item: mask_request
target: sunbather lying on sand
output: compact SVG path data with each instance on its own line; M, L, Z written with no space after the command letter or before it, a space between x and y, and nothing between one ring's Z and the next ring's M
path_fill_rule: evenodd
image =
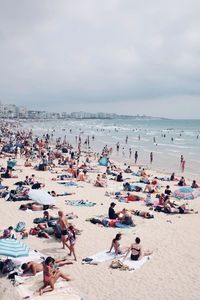
M148 219L154 218L154 216L148 212L137 210L132 210L132 212L131 210L132 214L138 216Z
M37 263L33 261L32 261L22 264L21 268L23 271L23 275L21 276L35 276L37 272L38 273L43 271L43 263ZM73 262L69 261L65 258L64 259L60 259L56 260L55 261L56 266L59 267L70 264L73 264Z

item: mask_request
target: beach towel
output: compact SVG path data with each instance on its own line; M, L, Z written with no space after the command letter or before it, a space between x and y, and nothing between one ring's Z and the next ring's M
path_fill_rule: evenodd
M90 202L87 200L65 200L65 203L68 205L76 206L91 207L95 205L96 205L96 203Z
M58 300L83 300L83 299L79 294L78 292L73 289L70 285L70 283L62 280L59 280L56 282L54 291L45 293L42 296L33 294L43 285L42 280L42 274L41 272L38 276L32 277L25 281L17 287L17 291L20 297L20 299L43 300L55 299Z
M137 261L134 261L127 257L124 261L122 260L124 259L120 259L121 263L122 261L124 265L128 266L129 268L129 270L134 270L138 269L146 262L147 262L148 259L149 261L149 256L144 256L144 257Z
M78 186L78 184L72 181L67 182L63 181L65 182L61 181L56 182L59 184L60 184L70 187L74 186Z
M91 256L87 257L87 259L83 259L82 261L84 264L84 260L88 261L87 260L88 258L93 260L92 261L92 262L99 263L111 260L117 258L115 257L120 258L122 258L122 255L117 255L113 252L108 253L108 250L104 250L104 251L99 252Z

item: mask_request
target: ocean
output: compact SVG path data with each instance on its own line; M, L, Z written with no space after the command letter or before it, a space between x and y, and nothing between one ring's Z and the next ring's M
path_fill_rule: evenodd
M177 174L181 175L180 164L180 158L182 154L186 162L184 175L193 179L200 180L200 120L142 120L122 119L100 119L70 120L54 120L26 121L24 126L32 128L35 135L40 136L47 133L51 134L53 131L54 138L59 136L63 138L66 134L66 139L76 147L75 136L81 136L83 142L90 135L90 148L98 153L106 144L109 148L113 148L112 158L124 162L127 164L133 164L135 151L138 151L138 164L140 164L162 172L169 173L173 171ZM153 162L150 166L150 153L153 152ZM116 143L120 144L119 152L116 151ZM131 147L132 154L130 158L129 151ZM91 138L93 134L95 138L93 142ZM126 136L128 136L128 140L126 144Z

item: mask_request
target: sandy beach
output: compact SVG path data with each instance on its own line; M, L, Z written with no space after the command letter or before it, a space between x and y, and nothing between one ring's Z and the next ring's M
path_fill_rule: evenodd
M35 174L37 180L45 184L44 190L49 191L54 190L58 193L69 191L76 194L64 197L57 197L56 205L66 213L74 212L78 217L71 221L82 233L77 237L76 250L78 261L68 266L61 268L74 279L69 285L74 288L83 299L91 300L98 299L196 299L200 297L199 287L200 265L199 257L200 245L200 221L199 214L183 215L171 215L154 212L154 219L144 219L137 216L132 217L136 226L130 229L107 228L86 222L86 219L99 215L106 215L113 198L105 196L106 191L117 191L122 190L122 183L110 181L108 179L108 186L102 188L94 187L92 183L96 177L96 173L89 173L90 183L84 182L78 182L78 187L65 187L51 180L55 175L47 171L36 171L31 167L23 167L24 160L18 160L15 173L19 179L4 179L4 183L10 187L14 188L13 182L24 180L26 175ZM129 246L138 235L141 239L143 248L152 250L153 252L148 261L139 269L132 272L116 270L109 268L110 262L106 261L95 265L82 265L81 259L110 248L111 241L118 232L122 232L122 246ZM27 230L33 227L32 219L42 216L42 211L19 211L20 202L5 201L1 198L0 205L1 216L0 225L1 230L11 225L15 225L20 221L25 221ZM61 244L53 238L44 239L29 235L28 239L23 241L31 248L39 251L44 255L59 258L67 255L68 251L62 249ZM19 299L23 298L7 279L0 278L0 299ZM124 208L147 210L142 201L129 203L121 203L115 200L117 211ZM65 200L86 199L97 204L92 207L78 207L66 205ZM200 210L200 199L190 200L190 206L195 210ZM72 299L61 293L61 295L54 295L52 299ZM36 280L32 277L31 281L33 290L37 290L39 287ZM173 183L169 182L172 191L178 188ZM1 166L6 166L6 159L0 159ZM123 174L128 177L133 181L138 179L128 174ZM105 172L105 167L98 166L99 172ZM167 182L160 182L163 190ZM57 210L52 210L51 215L57 215ZM160 174L149 172L153 177ZM46 299L47 295L39 297ZM132 167L136 171L139 167Z

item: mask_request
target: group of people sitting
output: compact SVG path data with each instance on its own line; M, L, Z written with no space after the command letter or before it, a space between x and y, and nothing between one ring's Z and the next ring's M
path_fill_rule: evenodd
M147 256L152 254L152 251L143 251L142 247L140 242L141 242L140 238L138 237L135 238L135 242L131 243L132 244L128 247L123 247L123 249L120 245L120 242L122 235L121 233L118 233L112 241L110 249L108 252L109 254L114 248L115 255L124 255L123 262L129 254L130 252L130 259L136 261L141 259L142 257Z

